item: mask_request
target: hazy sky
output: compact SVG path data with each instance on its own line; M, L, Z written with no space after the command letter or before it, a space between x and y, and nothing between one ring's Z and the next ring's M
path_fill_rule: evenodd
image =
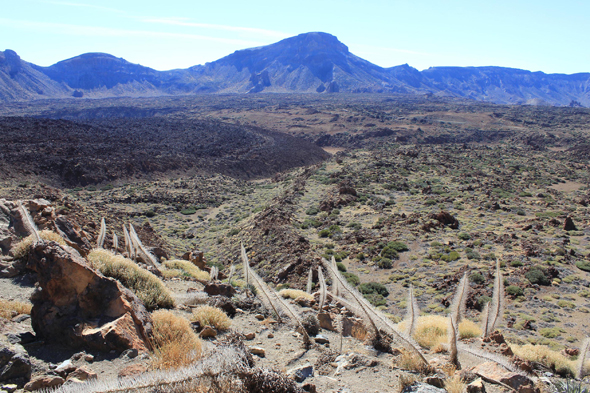
M332 0L265 1L135 0L0 0L0 50L13 49L25 60L44 66L87 52L106 52L133 62L161 70L187 67L215 60L240 49L273 43L287 37L311 31L322 31L335 35L355 54L385 68L406 63L421 70L433 66L480 66L493 65L556 73L590 72L590 1L586 0L366 0L362 1Z

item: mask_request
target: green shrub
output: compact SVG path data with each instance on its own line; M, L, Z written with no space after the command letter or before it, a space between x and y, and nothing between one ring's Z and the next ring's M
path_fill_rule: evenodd
M551 281L545 269L539 266L533 266L524 276L533 284L543 285L546 286L551 285Z
M524 290L518 286L512 285L511 285L507 287L506 288L505 290L507 294L513 297L523 296L524 294Z
M408 246L404 243L399 241L394 241L387 243L386 249L387 248L391 248L398 252L402 252L407 251L409 250Z
M576 266L580 269L584 271L590 272L590 261L582 260L576 262Z
M369 294L365 294L364 296L373 306L377 307L381 306L385 306L387 303L386 299L381 295L377 293L371 293Z
M485 280L484 276L479 272L473 272L469 277L470 281L476 284L483 284Z
M363 227L362 226L360 223L356 222L351 222L346 226L354 230L359 230Z
M479 310L481 310L486 306L484 305L492 300L490 297L483 295L478 298L477 303Z
M377 293L383 296L384 297L388 297L389 293L386 287L382 284L374 282L367 282L369 283L364 283L359 285L359 291L363 294L368 294Z
M523 266L523 263L521 261L517 260L514 260L510 262L510 265L513 267L519 267Z
M459 253L455 251L451 251L449 254L445 255L442 256L441 259L446 262L451 262L460 259L460 255Z
M319 209L316 207L310 207L310 208L306 210L306 214L309 215L317 215L319 213Z
M323 229L318 232L319 237L324 238L329 237L330 235L330 230L328 229Z
M193 206L186 208L180 211L181 214L186 215L191 215L196 213L197 211L198 210L194 207Z
M480 254L477 252L469 248L467 248L465 249L466 257L470 260L480 260L481 258Z
M391 269L393 266L392 260L388 258L381 258L378 263L377 262L379 268L384 269Z
M462 240L470 240L471 238L472 237L468 234L464 232L458 234L458 238Z
M346 272L347 270L346 266L342 263L341 262L337 262L337 267L340 272Z
M348 283L355 287L359 285L360 284L360 280L358 276L352 273L344 272L342 274L345 279L346 279Z
M236 228L231 229L228 233L228 236L234 236L240 233L240 229Z
M390 259L396 259L399 257L398 253L395 249L388 246L387 246L382 250L380 255L384 258Z

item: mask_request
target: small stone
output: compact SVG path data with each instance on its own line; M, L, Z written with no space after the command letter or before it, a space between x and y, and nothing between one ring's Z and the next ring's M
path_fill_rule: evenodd
M80 385L85 383L85 381L83 381L77 378L69 377L68 378L64 384L63 386L65 387L70 386Z
M444 378L443 378L439 376L431 376L424 379L424 382L430 385L434 386L438 388L443 388L444 390Z
M321 335L316 335L314 339L316 343L321 344L327 344L329 343L329 339L325 336Z
M33 391L42 389L55 387L63 385L65 381L61 376L54 376L46 375L44 376L39 376L33 379L24 386L24 390L29 391Z
M217 336L217 332L213 327L209 326L205 326L201 331L200 333L200 337L203 338L213 338Z
M18 388L19 387L15 384L5 384L7 385L2 385L0 388L6 392L8 393L12 393L16 391Z
M312 393L317 393L317 390L315 385L311 383L306 383L301 386L303 390Z
M265 319L264 315L260 314L256 314L255 317L256 319L261 321Z
M253 332L250 332L245 334L245 339L248 340L253 340L256 336L257 335Z
M135 348L130 348L132 349L128 349L122 352L120 357L122 358L133 359L137 357L139 353L139 351Z
M75 361L78 360L82 359L86 354L86 353L82 351L83 352L74 353L76 354L72 355L71 359Z
M321 328L324 329L331 331L335 331L336 330L334 326L333 325L333 319L330 313L317 313L317 318L319 322Z
M261 347L250 347L250 352L254 355L256 355L263 358L265 357L265 349Z
M59 364L55 370L55 372L64 378L69 374L77 369L77 367L73 365L72 361L69 359Z
M95 379L97 378L97 374L86 366L82 366L77 369L68 375L68 380L71 378L75 378L81 381L85 381Z
M415 383L413 384L405 387L402 391L402 393L411 393L409 392L418 393L446 393L445 389L438 388L428 384L424 383Z
M26 314L20 314L13 318L12 319L13 322L20 323L26 321L30 319L30 315Z
M479 378L471 382L467 387L467 393L484 393L486 392L485 387L481 378Z
M306 364L289 370L286 373L288 376L297 382L303 382L306 378L315 376L314 375L314 371L313 366L309 363Z
M88 354L84 356L84 360L89 363L92 363L94 360L94 356L90 354Z
M274 338L274 334L270 333L268 333L267 338L271 339Z

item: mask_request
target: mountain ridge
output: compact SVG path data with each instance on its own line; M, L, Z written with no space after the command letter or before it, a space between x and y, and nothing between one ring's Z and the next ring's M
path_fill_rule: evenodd
M346 45L329 33L313 32L290 37L269 45L237 51L215 61L182 69L159 71L104 53L87 53L44 67L23 61L12 49L0 53L0 101L24 101L34 99L76 97L98 98L123 96L140 97L212 93L377 93L422 94L465 98L502 104L590 105L590 73L564 74L549 74L499 66L471 67L433 67L420 71L406 64L387 68L380 67L351 53Z

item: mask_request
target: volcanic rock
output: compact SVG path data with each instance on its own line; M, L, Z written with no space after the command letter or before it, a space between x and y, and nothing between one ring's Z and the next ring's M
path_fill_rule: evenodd
M151 317L139 299L130 291L114 279L105 277L91 268L88 264L74 249L51 242L39 242L32 247L27 267L37 273L40 289L32 296L33 308L31 313L32 325L38 337L76 348L92 348L104 351L114 350L120 352L130 348L146 351L151 347L148 340L152 326Z

